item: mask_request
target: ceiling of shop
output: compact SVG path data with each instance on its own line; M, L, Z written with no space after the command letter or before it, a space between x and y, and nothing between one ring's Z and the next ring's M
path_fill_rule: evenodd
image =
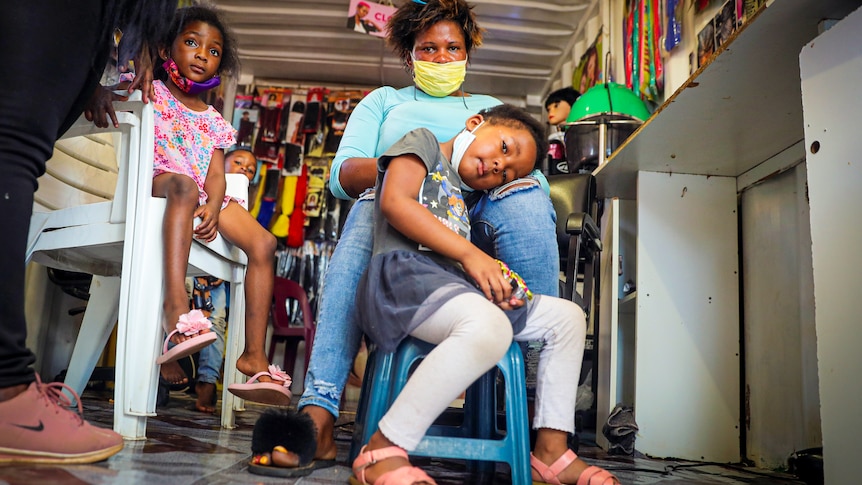
M345 27L350 0L217 0L216 4L226 12L231 26L238 36L243 77L253 76L258 83L276 80L331 86L371 88L381 85L405 86L411 82L397 58L381 38L354 32ZM468 92L480 92L504 98L525 100L529 105L540 105L565 60L569 59L572 42L596 0L471 0L481 26L487 29L483 44L471 57L465 86ZM395 0L396 7L405 0Z

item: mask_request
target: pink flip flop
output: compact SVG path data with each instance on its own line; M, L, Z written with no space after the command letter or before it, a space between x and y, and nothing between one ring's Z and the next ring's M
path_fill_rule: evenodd
M169 349L169 343L172 336L177 333L182 333L189 336L211 327L212 324L200 310L195 309L185 314L181 315L174 331L169 334L164 342L162 355L157 358L156 363L159 365L174 361L186 356L193 354L216 341L217 337L214 332L209 332L198 335L182 342Z
M289 389L292 382L291 377L276 365L269 365L268 371L259 372L253 376L244 384L232 384L228 386L228 390L239 398L258 403L280 406L290 406L292 394ZM260 376L268 376L275 382L256 382Z

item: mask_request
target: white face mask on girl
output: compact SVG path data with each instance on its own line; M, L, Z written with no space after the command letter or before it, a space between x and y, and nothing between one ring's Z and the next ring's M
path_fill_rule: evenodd
M456 172L458 171L462 159L468 148L476 138L475 131L485 123L483 119L471 132L465 128L455 138L453 144L453 153L450 161ZM470 191L474 190L462 182L461 188Z
M454 61L442 64L434 62L416 60L415 56L411 55L413 62L413 74L414 82L422 91L431 96L438 97L444 97L458 90L464 82L466 71L467 60L459 61Z

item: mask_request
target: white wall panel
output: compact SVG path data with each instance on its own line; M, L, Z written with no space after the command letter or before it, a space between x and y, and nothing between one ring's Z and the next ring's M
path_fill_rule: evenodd
M642 172L638 176L638 231L637 272L638 282L636 338L636 419L640 429L635 448L648 455L723 462L739 461L739 306L736 183L734 178Z
M800 165L764 181L743 192L741 202L742 213L741 221L743 268L743 303L745 362L745 383L748 413L743 420L746 426L747 455L758 467L771 469L786 466L787 459L793 451L819 446L821 442L814 316L814 296L811 261L811 239L806 188L805 164Z
M812 254L822 430L823 437L825 484L857 483L859 479L859 433L862 428L862 331L860 327L859 304L862 299L860 272L862 268L862 158L862 139L859 135L858 115L862 110L862 97L858 94L862 78L862 11L857 10L803 48L800 57L803 110L804 115L812 244Z

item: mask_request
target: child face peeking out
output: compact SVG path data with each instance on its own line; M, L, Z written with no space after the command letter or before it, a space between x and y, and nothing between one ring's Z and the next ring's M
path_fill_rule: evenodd
M253 154L249 151L240 149L232 151L225 156L225 174L239 173L244 174L251 181L254 179L257 167L257 161Z

